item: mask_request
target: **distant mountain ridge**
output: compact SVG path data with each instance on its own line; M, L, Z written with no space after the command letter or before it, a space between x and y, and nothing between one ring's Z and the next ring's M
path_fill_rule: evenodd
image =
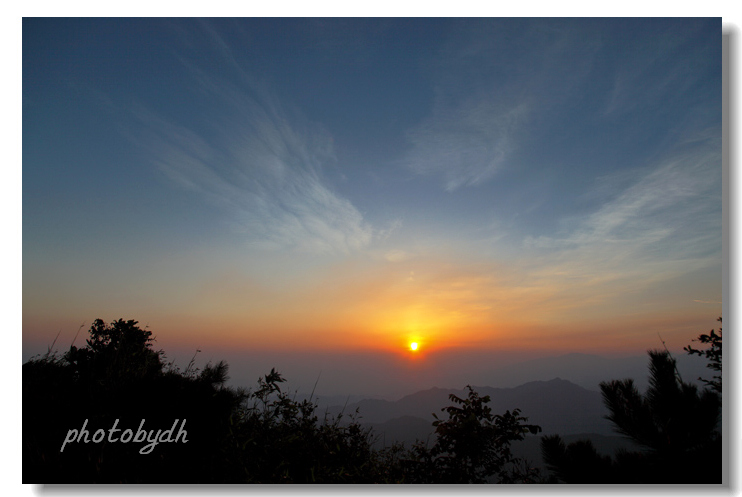
M642 392L647 388L648 358L645 353L624 357L574 353L524 359L516 354L495 353L461 354L451 353L430 354L418 369L404 367L387 357L372 354L348 355L342 357L341 364L330 367L338 359L330 355L312 354L306 363L302 357L286 356L278 363L264 353L247 355L241 350L238 355L222 357L230 364L230 384L238 387L252 385L257 378L274 368L296 388L300 398L311 398L320 405L321 410L328 406L359 402L364 399L375 399L397 400L408 394L426 389L433 385L449 388L463 388L466 384L505 388L513 388L529 382L560 378L599 393L599 382L631 377ZM703 359L679 352L674 354L684 381L694 383L700 375L708 379L712 376Z
M598 391L600 382L618 379L632 378L640 390L646 390L648 374L648 358L646 354L626 357L612 357L582 353L570 353L561 355L532 359L493 369L464 372L451 379L462 384L476 383L502 387L511 387L546 378L563 378L590 390ZM672 354L678 364L678 368L686 381L694 383L699 376L710 377L704 362L684 353Z
M519 409L529 422L541 426L543 431L539 436L527 435L523 441L513 443L511 449L514 455L528 461L529 465L547 471L541 452L540 441L543 435L558 434L568 443L580 440L590 439L600 454L613 456L619 449L638 450L632 441L616 434L605 417L607 410L603 404L601 394L584 388L569 381L557 378L547 381L532 381L513 388L471 387L481 395L489 395L491 399L489 404L495 413L501 414L508 410ZM395 402L375 399L369 399L346 405L344 410L339 406L332 407L329 411L350 413L358 409L359 422L373 430L376 448L388 447L395 443L403 443L408 447L419 441L431 446L435 440L432 412L440 413L441 409L452 404L449 395L465 396L467 391L463 389L432 388L408 395Z
M609 423L604 417L607 413L600 393L586 389L566 380L556 378L549 381L534 381L512 388L496 388L484 386L472 386L481 396L489 395L491 399L489 404L495 414L520 409L522 415L528 417L528 422L542 427L544 434L557 434L565 435L581 433L613 434ZM359 412L360 422L375 425L388 424L393 420L407 417L417 418L430 425L434 420L432 413L440 413L443 408L452 405L449 395L453 394L464 398L468 392L464 389L454 389L432 388L408 395L397 401L367 399L342 406L333 406L326 408L330 414ZM407 424L412 424L408 418ZM419 423L415 426L423 426Z

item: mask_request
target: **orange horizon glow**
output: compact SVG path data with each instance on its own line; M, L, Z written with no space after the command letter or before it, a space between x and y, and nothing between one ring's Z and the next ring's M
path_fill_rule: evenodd
M76 344L83 342L92 319L134 319L151 330L166 351L175 345L195 349L207 346L224 349L262 350L278 352L287 350L385 353L417 361L458 350L486 350L547 349L556 352L642 352L661 345L656 336L660 333L669 346L681 349L700 333L714 328L722 306L687 299L651 307L597 295L595 286L559 288L558 276L543 271L530 287L512 278L512 269L498 264L451 262L431 257L412 263L414 276L397 264L380 261L348 260L324 268L327 276L316 285L312 278L299 278L294 285L268 281L237 272L209 274L200 285L182 286L182 294L163 294L161 305L154 311L147 298L100 304L91 295L89 303L72 292L60 293L63 297L46 302L42 313L33 305L23 303L23 342L35 341L49 346L61 328L57 346L71 344L82 321L87 321ZM417 342L416 351L409 346Z
M62 328L58 344L70 343L83 320L88 323L78 339L82 340L92 320L136 319L164 342L201 348L208 344L218 348L275 350L294 349L298 350L373 351L426 357L444 350L468 349L503 350L526 348L546 348L558 351L634 350L639 352L660 345L656 338L658 331L671 347L674 340L681 349L700 333L712 328L721 312L721 304L700 303L693 294L647 305L633 288L623 292L612 279L603 290L594 280L580 284L565 280L558 267L543 267L539 271L475 258L453 261L445 255L429 255L400 263L370 258L347 258L288 279L275 278L290 261L278 255L263 268L270 277L231 268L212 271L168 293L157 273L145 275L140 285L143 295L133 292L113 301L101 301L95 285L83 285L78 293L59 288L53 299L45 293L33 303L26 297L23 308L23 339L50 343ZM416 351L409 349L412 342L419 344ZM714 290L709 283L702 293ZM149 301L159 302L155 309Z
M132 315L97 316L108 322L118 318L135 319L152 331L157 340L156 347L168 350L175 345L194 349L209 346L222 349L262 350L276 352L289 350L384 353L410 357L434 356L439 353L468 350L493 350L546 349L559 353L573 352L642 353L648 349L662 347L657 334L661 335L671 349L680 350L700 333L712 329L716 324L714 318L700 319L689 312L671 317L642 315L624 317L608 323L590 320L579 323L527 324L504 321L498 324L462 322L451 326L427 326L421 321L411 322L409 327L419 329L400 333L399 326L375 326L370 318L363 325L353 326L351 320L343 326L335 320L328 322L326 327L299 325L287 322L246 324L228 319L209 320L206 316L202 318L146 315L141 317ZM52 322L30 318L24 319L24 343L37 342L42 349L51 344L61 328L61 333L56 343L57 348L66 349L77 334L76 346L84 343L92 318L80 329L81 321L71 318ZM292 347L281 346L275 342L280 335L282 343L290 342ZM417 343L417 350L411 348L411 343ZM219 330L207 334L202 330Z

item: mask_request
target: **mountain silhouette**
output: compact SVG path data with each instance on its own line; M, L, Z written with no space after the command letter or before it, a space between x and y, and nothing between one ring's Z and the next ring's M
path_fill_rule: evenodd
M503 413L517 408L528 418L528 422L542 427L544 434L558 433L564 435L583 433L593 433L605 435L613 435L610 423L603 418L607 413L599 392L586 389L566 380L556 378L549 381L532 381L514 388L496 388L484 386L473 386L481 396L489 395L492 401L488 404L495 413ZM396 430L401 422L388 424L392 420L407 417L418 418L429 425L434 421L433 413L440 414L443 407L450 405L449 395L465 396L465 390L459 389L432 388L408 395L397 401L367 399L342 406L332 406L327 409L332 414L358 412L360 422L373 425L380 430L384 424ZM406 423L411 424L409 418ZM416 423L416 427L423 424Z
M569 353L561 355L527 360L497 368L466 373L452 380L465 383L475 383L499 387L513 387L529 382L557 377L565 379L587 389L599 391L599 382L622 378L633 378L638 388L642 391L648 387L646 370L647 366L646 354L623 357L613 357L581 353ZM703 361L680 352L674 355L684 379L695 384L699 376L709 376Z

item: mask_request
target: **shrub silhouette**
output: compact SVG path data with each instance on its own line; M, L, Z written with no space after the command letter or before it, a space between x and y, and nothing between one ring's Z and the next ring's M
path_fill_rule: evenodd
M221 462L217 456L226 434L229 415L240 403L242 393L226 387L226 364L207 365L199 375L192 371L186 374L162 362L163 354L152 350L151 333L138 327L136 321L116 321L108 325L97 319L91 327L87 347L79 349L72 346L62 357L49 354L23 364L23 482L66 483L124 483L215 482L224 477ZM118 428L137 429L141 421L145 420L144 430L170 429L175 419L187 420L185 428L189 435L187 443L157 445L150 455L139 454L143 444L125 443L70 443L61 454L60 449L69 429L80 429L87 418L91 436L97 428L107 430L119 419Z
M542 437L541 443L544 460L547 466L556 476L561 481L571 483L583 483L592 484L609 482L615 479L613 464L610 457L600 455L595 448L590 440L580 440L566 446L559 435L552 435Z
M434 412L436 441L429 450L422 444L417 444L403 456L402 465L403 481L414 483L495 483L534 482L538 475L535 471L521 468L523 461L513 456L510 450L511 442L523 439L527 433L535 434L541 431L540 426L525 424L526 418L521 416L518 409L499 415L493 414L491 408L485 404L491 401L489 396L482 397L468 385L468 395L465 399L452 394L448 396L455 405L442 408L448 415L448 419L440 419Z
M608 417L617 432L629 438L641 447L640 451L617 453L615 460L600 456L589 441L580 441L565 447L559 436L543 437L542 452L548 467L562 481L572 483L721 483L721 436L719 429L721 398L714 383L706 382L713 388L700 391L695 385L684 383L677 372L676 362L667 351L649 351L649 386L645 395L641 395L631 379L604 382L600 384L604 401L609 411ZM718 356L718 370L721 370L721 335L718 335L718 354L709 354L713 362Z
M308 400L297 401L280 387L285 380L275 369L260 379L255 391L227 387L228 367L226 363L208 364L200 371L189 364L185 371L166 361L163 351L154 351L152 333L139 327L137 321L113 321L109 325L98 319L91 326L85 348L72 347L63 355L49 353L23 364L23 483L447 483L533 481L535 474L510 454L509 444L541 429L527 424L518 410L495 416L486 404L490 397L480 397L470 386L468 398L450 397L455 405L443 409L450 418L435 421L437 440L430 450L421 442L409 450L398 444L382 450L373 449L373 433L358 422L358 413L319 417L316 404ZM118 428L135 430L144 419L144 430L169 429L175 420L186 420L187 442L158 444L148 455L139 452L145 443L95 443L71 442L60 452L69 429L80 429L86 419L91 436L98 429L108 430L119 420Z
M81 349L71 346L64 358L78 375L88 375L80 380L87 381L105 381L108 387L117 382L130 382L138 379L155 376L162 371L163 365L161 360L163 353L152 350L152 333L137 326L138 322L133 320L124 321L120 319L107 325L100 319L96 319L89 330L90 338L86 340L88 346Z
M255 392L226 387L228 368L226 363L209 364L201 371L188 366L185 371L164 362L164 352L152 350L152 333L140 328L137 322L118 320L109 324L97 319L90 328L86 347L71 347L64 355L50 354L32 359L23 365L23 481L27 483L308 483L345 482L362 483L385 481L378 463L384 459L372 451L370 430L364 429L356 422L344 423L343 415L319 420L313 402L292 400L279 386L285 380L274 370L260 380ZM175 419L187 419L188 443L158 444L150 455L138 453L143 444L103 443L71 443L59 451L69 429L80 429L86 418L91 435L98 428L108 430L118 418L118 427L136 429L143 418L147 421L143 429L169 429Z
M273 370L259 381L259 389L246 395L239 413L232 418L229 441L230 461L238 461L241 466L236 469L239 481L246 483L372 483L377 481L378 465L372 446L370 429L362 429L359 423L352 421L347 425L341 423L342 414L332 418L326 416L321 422L316 413L317 405L308 400L296 401L280 388L279 384L285 381L280 374Z
M708 334L702 334L694 341L698 341L703 344L710 344L710 348L703 350L699 350L687 345L684 349L691 355L698 355L704 357L709 360L707 367L719 373L713 376L712 380L707 380L702 378L698 378L709 387L720 394L722 393L722 379L721 375L722 367L722 328L720 327L717 334L713 329ZM716 319L721 323L722 317Z

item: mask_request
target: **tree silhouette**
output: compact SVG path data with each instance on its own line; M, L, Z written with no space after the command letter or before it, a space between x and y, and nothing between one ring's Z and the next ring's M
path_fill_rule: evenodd
M718 480L721 469L721 451L717 451L714 458L714 450L721 447L718 425L722 400L716 392L708 389L699 392L697 387L683 382L677 374L676 362L667 351L650 351L650 385L645 395L641 396L631 380L616 380L601 384L602 395L609 410L608 418L618 432L628 437L645 449L648 455L648 463L653 469L655 478L664 483L699 483Z
M228 367L224 362L206 365L200 372L191 362L184 371L165 361L164 352L153 350L152 332L139 327L137 321L120 319L107 324L98 319L91 325L85 347L72 347L62 355L51 353L23 364L23 482L28 483L433 483L533 482L537 475L510 452L510 444L540 430L539 426L529 425L517 409L496 416L488 406L489 396L480 397L470 386L467 398L449 396L454 405L443 408L449 418L435 420L436 441L430 449L421 443L408 450L399 444L387 449L374 450L372 432L357 421L358 413L319 417L316 404L308 400L298 401L281 387L285 380L275 369L260 379L255 391L227 387ZM145 420L148 428L170 428L175 419L187 420L187 443L162 443L143 456L140 444L71 442L61 452L60 448L70 430L80 428L87 420L89 430L110 429L117 420L120 428L134 428Z
M208 364L200 371L189 364L184 372L173 364L164 362L164 352L152 350L152 333L138 326L136 321L117 320L107 324L98 319L91 326L85 348L72 347L62 355L50 354L32 359L23 365L23 481L28 483L366 483L390 481L387 476L392 473L379 465L387 460L372 451L371 432L352 419L348 424L344 415L319 419L314 402L293 400L279 385L285 381L275 369L260 379L255 392L227 387L228 367L226 363ZM146 420L145 428L170 428L174 419L187 420L188 443L158 445L148 456L139 453L142 444L106 443L70 443L61 454L60 446L69 430L79 428L87 418L89 428L109 429L118 418L120 427L136 428L142 420Z
M218 456L227 431L229 416L241 402L241 393L225 386L227 370L226 364L208 365L199 373L192 371L182 373L172 365L163 364L163 352L152 351L152 333L139 327L136 321L115 321L109 324L97 319L90 328L86 347L72 347L62 356L48 354L23 364L23 482L66 483L206 483L220 481L226 476ZM118 428L137 428L142 419L146 421L144 428L170 428L175 419L187 419L188 443L161 444L149 455L140 455L141 444L125 443L72 443L60 453L60 447L70 429L79 429L87 419L89 429L110 429L118 418Z
M710 344L710 348L703 350L694 349L690 345L683 348L691 355L699 355L708 359L707 367L720 374L713 376L712 380L707 380L699 377L699 380L703 382L708 386L720 394L722 393L722 379L721 375L722 367L722 329L720 326L717 333L712 329L709 334L701 334L695 341L705 344ZM722 317L716 319L721 323Z
M97 378L108 382L131 381L159 374L163 367L161 351L152 351L153 340L151 331L140 328L137 321L120 319L107 325L100 319L96 319L89 330L90 338L86 339L87 346L83 348L72 346L63 358L79 375L89 375L88 379Z
M551 435L542 437L541 443L544 460L547 466L559 480L570 483L581 483L592 484L609 482L615 480L613 464L610 457L600 455L595 448L590 440L580 440L567 445L563 441L559 435Z
M485 404L490 402L490 396L481 396L467 384L468 396L463 399L453 394L448 396L454 405L440 409L448 414L448 419L441 419L434 413L436 420L433 424L437 438L432 448L428 450L421 444L416 445L408 455L406 477L413 482L440 483L485 483L495 481L502 483L511 483L532 477L527 468L525 473L518 471L520 460L512 456L510 442L522 440L528 432L535 434L541 431L540 426L525 424L527 418L520 416L520 410L507 411L504 415L493 414L491 408Z
M243 483L376 483L379 479L380 470L376 456L373 452L370 429L365 429L352 419L350 423L342 423L343 416L319 418L316 413L317 405L308 400L296 401L279 387L285 380L278 372L273 370L259 380L259 388L254 392L247 393L240 410L232 419L226 462L237 467L235 473L236 480Z
M604 402L609 410L608 418L617 432L629 438L642 449L634 452L623 451L618 453L614 460L599 455L590 442L582 441L565 446L559 436L545 437L542 441L542 453L549 469L562 481L569 483L718 483L721 479L721 437L719 423L721 410L720 383L718 392L714 383L706 382L713 388L700 391L697 386L683 382L677 371L676 360L666 351L649 351L649 387L644 395L640 394L632 379L602 382L600 386ZM717 342L711 338L712 350L707 356L721 369L721 334Z

